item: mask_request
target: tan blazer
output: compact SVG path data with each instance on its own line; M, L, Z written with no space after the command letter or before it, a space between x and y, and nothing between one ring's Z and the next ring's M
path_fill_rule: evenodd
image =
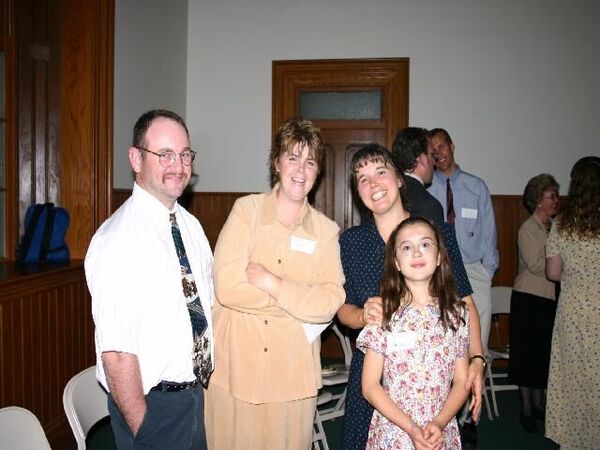
M514 282L513 289L520 292L527 293L550 299L555 301L555 287L554 283L548 280L545 275L545 263L546 259L545 250L545 244L548 236L548 232L545 227L539 220L534 213L520 226L518 237L518 250L519 260L518 273Z
M300 222L294 230L285 227L277 220L276 187L269 193L247 196L237 200L221 232L215 250L214 278L217 301L212 315L215 339L216 367L210 381L228 390L234 398L251 403L282 402L315 396L321 385L320 340L309 343L301 322L318 323L330 321L344 301L343 274L340 260L337 225L305 202ZM277 300L247 282L246 268L249 261L262 264L265 268L283 279L281 294Z

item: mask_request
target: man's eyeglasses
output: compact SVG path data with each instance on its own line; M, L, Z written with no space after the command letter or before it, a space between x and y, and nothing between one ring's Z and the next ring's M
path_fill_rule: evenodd
M139 150L141 150L155 155L159 157L159 164L164 168L168 168L174 165L178 156L180 158L182 165L186 166L190 166L194 160L196 155L196 152L190 149L182 151L181 153L177 153L172 150L165 150L159 153L152 151L140 146L134 146Z

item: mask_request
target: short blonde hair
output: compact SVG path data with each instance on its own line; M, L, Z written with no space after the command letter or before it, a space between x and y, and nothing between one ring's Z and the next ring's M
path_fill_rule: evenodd
M270 167L271 185L275 185L279 180L279 175L276 169L276 164L284 154L292 151L296 144L308 148L309 154L315 161L320 174L324 157L325 149L325 143L320 133L320 129L314 125L311 121L292 119L284 123L279 129L274 139L273 145L270 151L269 162Z

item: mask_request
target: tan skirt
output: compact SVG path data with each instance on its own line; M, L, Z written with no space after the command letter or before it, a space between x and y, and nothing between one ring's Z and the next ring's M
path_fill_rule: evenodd
M311 448L314 416L316 405L316 397L292 401L260 404L253 404L237 400L231 396L228 391L210 382L205 398L205 421L208 450L231 450L235 449L254 450L270 449L293 450L307 450Z

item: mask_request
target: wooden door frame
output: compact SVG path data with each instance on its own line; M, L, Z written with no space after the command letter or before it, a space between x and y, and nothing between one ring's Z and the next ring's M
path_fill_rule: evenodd
M114 34L115 0L98 1L90 0L60 0L61 10L61 59L60 154L60 203L68 209L73 219L67 233L67 241L73 258L83 258L94 233L111 212L111 198L113 171L113 120Z
M385 146L389 148L398 130L408 124L409 103L407 86L409 81L409 58L373 58L371 59L345 59L273 61L272 118L272 133L275 134L282 123L287 120L299 116L299 110L290 108L292 104L299 105L298 97L301 90L337 91L348 91L353 86L362 88L366 86L381 90L383 96L382 105L387 105L381 116L386 118L387 128L383 121L353 120L334 121L330 120L320 120L314 122L322 128L333 129L354 128L360 123L360 128L385 128ZM293 97L296 101L290 102Z
M0 246L4 245L4 259L0 251L0 260L9 259L15 254L18 237L18 168L16 146L17 148L17 81L16 42L16 22L15 5L13 0L0 0L0 6L3 18L0 22L0 48L5 52L4 109L4 134L4 159L4 218L0 217L0 220L4 220L4 242L0 242Z
M10 21L11 35L6 35L8 24L0 21L3 42L12 59L6 79L7 97L6 113L10 120L6 130L6 186L5 235L7 260L14 260L26 208L33 203L52 201L68 209L71 219L66 238L72 259L82 259L94 232L110 214L113 166L113 106L114 0L3 0L0 6Z

